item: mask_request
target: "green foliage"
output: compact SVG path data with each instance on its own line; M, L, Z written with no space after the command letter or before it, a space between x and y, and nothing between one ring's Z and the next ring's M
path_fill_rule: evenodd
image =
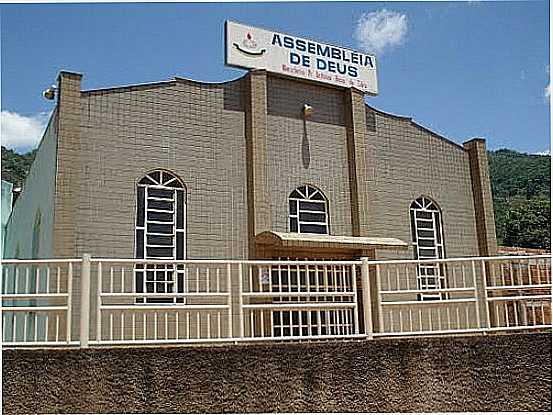
M492 151L488 153L490 175L492 182L492 190L494 199L504 199L509 200L518 197L529 199L533 197L549 197L551 189L550 163L551 159L550 156L532 155L521 153L505 149Z
M14 187L19 187L23 186L26 177L36 154L36 149L22 155L15 152L2 146L1 148L2 170L1 175L2 179L14 184Z
M550 248L550 233L551 213L550 200L538 197L535 197L528 200L524 203L516 204L510 207L505 216L505 235L504 244L508 246L518 246L530 248Z
M550 156L532 155L520 153L511 150L504 149L488 152L489 166L494 206L497 238L499 243L505 245L532 248L550 248L550 238L551 160Z

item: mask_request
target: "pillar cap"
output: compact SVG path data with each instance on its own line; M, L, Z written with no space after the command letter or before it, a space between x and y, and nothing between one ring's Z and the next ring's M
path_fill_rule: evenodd
M463 143L465 146L469 144L475 142L479 142L484 143L487 141L483 138L477 137L475 137Z
M67 78L82 79L83 75L83 74L80 73L63 70L61 70L58 75L58 80L60 80L62 78Z

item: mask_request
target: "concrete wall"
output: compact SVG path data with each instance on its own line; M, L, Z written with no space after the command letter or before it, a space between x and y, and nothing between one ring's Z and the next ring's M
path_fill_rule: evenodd
M376 111L367 107L367 133L369 142L368 159L367 163L369 174L367 185L371 200L370 204L371 236L380 237L395 237L410 243L412 240L409 211L411 202L422 195L432 198L438 205L442 212L446 257L478 256L478 245L470 168L468 153L461 147L415 124L408 118L393 116ZM413 258L413 250L389 252L377 251L377 258Z
M134 257L134 232L136 201L136 182L148 172L155 169L167 169L182 178L187 190L187 258L245 258L247 254L247 236L245 232L247 222L243 90L243 80L219 84L198 83L184 80L124 88L83 92L81 99L82 178L79 189L79 220L85 224L78 234L76 254L89 253L95 256L129 258Z
M93 413L179 413L354 412L418 412L551 411L551 333L461 337L403 339L309 344L251 345L218 347L110 348L83 350L3 350L3 409L5 414L30 413L88 412Z
M333 88L270 76L267 80L267 122L269 177L268 181L273 231L288 232L288 195L300 185L310 184L323 191L329 202L330 226L330 235L352 235L351 206L349 179L347 141L344 108L344 91ZM304 103L313 106L313 115L304 123L302 110Z
M33 228L38 216L40 216L40 223L39 232L35 232L39 239L35 241L38 247L37 258L53 258L53 232L54 210L54 199L56 184L57 154L57 111L55 110L50 119L48 125L38 149L33 163L24 184L22 193L17 200L7 224L5 242L5 258L15 258L28 259L33 257Z

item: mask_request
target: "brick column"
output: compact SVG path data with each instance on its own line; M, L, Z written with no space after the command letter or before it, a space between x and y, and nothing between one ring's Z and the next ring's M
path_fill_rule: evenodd
M344 93L348 158L349 162L349 181L351 205L352 235L366 237L370 236L370 200L367 183L368 177L367 155L368 149L368 138L366 120L366 107L363 94L355 89L347 89ZM358 290L359 311L363 310L363 316L370 314L372 318L370 324L373 333L379 331L378 288L376 282L375 268L367 270L368 282L358 281L358 286L370 293L370 301L367 305L367 294ZM375 255L374 250L362 253L372 259Z
M77 233L78 191L80 168L80 114L81 74L61 71L58 77L58 99L57 103L58 119L57 154L57 165L54 207L54 242L53 253L54 257L77 257Z
M480 256L493 256L497 254L497 246L493 205L485 140L480 138L475 138L464 143L464 147L468 153L469 157L476 221L477 234L479 253Z
M248 222L249 244L249 258L256 258L255 236L261 232L271 230L271 216L268 189L268 176L267 171L268 167L267 152L267 75L265 70L251 70L247 78L246 87L246 143L247 155L246 159L247 171Z
M366 151L367 153L367 140L366 117L364 95L359 91L352 89L345 90L345 106L346 122L347 142L349 165L349 177L351 202L352 236L370 236L369 221L369 217L370 211L369 207L370 199L368 193L367 180L368 176Z

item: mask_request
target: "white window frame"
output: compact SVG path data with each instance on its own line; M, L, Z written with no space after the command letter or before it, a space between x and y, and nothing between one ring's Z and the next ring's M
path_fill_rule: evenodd
M186 204L187 194L185 186L179 178L169 171L159 169L146 174L137 184L135 234L135 257L146 260L151 259L172 261L179 259L186 259ZM137 292L148 293L148 284L153 284L154 293L178 293L178 284L182 280L183 291L186 292L185 267L181 265L167 264L146 265L136 264L135 269L135 275ZM173 297L145 297L135 299L137 303L184 303L184 299ZM172 254L168 256L148 255L148 248L168 248L172 248ZM172 225L171 233L148 232L148 225ZM172 237L172 244L148 244L148 236L153 237ZM148 213L171 213L172 217L170 221L148 219ZM172 203L172 209L149 208L148 204L155 201L168 202ZM154 189L173 192L170 198L150 195L149 191ZM178 210L179 196L178 192L182 192L182 227L177 227L178 219ZM177 252L177 239L182 233L182 252ZM138 196L139 188L143 188L143 209L139 205L140 201ZM139 249L139 234L142 234L141 253ZM153 271L153 280L149 280L147 275ZM142 273L142 284L138 283L139 273ZM141 226L138 222L140 212L142 213ZM165 288L158 291L160 285ZM168 286L172 286L172 290L169 290ZM156 178L159 173L159 179Z
M415 259L445 259L445 253L442 214L437 204L432 199L422 196L412 202L410 209L410 221L413 232L412 241ZM446 287L446 273L444 264L420 264L417 268L417 287L422 290L442 289ZM419 300L438 300L445 299L445 296L439 293L419 294ZM421 246L419 242L423 240L432 241L433 246ZM432 236L427 236L423 237L418 234L422 231L432 232ZM423 223L431 223L432 227L418 227ZM429 255L426 251L432 250L435 252ZM430 216L430 218L422 217L424 216ZM429 279L435 281L430 283Z
M312 232L302 232L301 229L302 225L316 225L326 227L326 233L315 233L318 234L330 234L330 230L328 206L328 200L322 191L311 185L302 185L290 193L288 200L288 224L290 232L299 233L314 233ZM303 209L300 209L301 202L314 203L324 205L324 210L320 211L315 211ZM317 214L324 214L324 222L318 222L306 220L301 220L301 215L310 213ZM295 203L295 213L292 213L290 206L291 203ZM293 230L292 222L295 221L297 225L297 231ZM294 197L294 193L298 193L300 197ZM314 198L320 195L323 200Z

